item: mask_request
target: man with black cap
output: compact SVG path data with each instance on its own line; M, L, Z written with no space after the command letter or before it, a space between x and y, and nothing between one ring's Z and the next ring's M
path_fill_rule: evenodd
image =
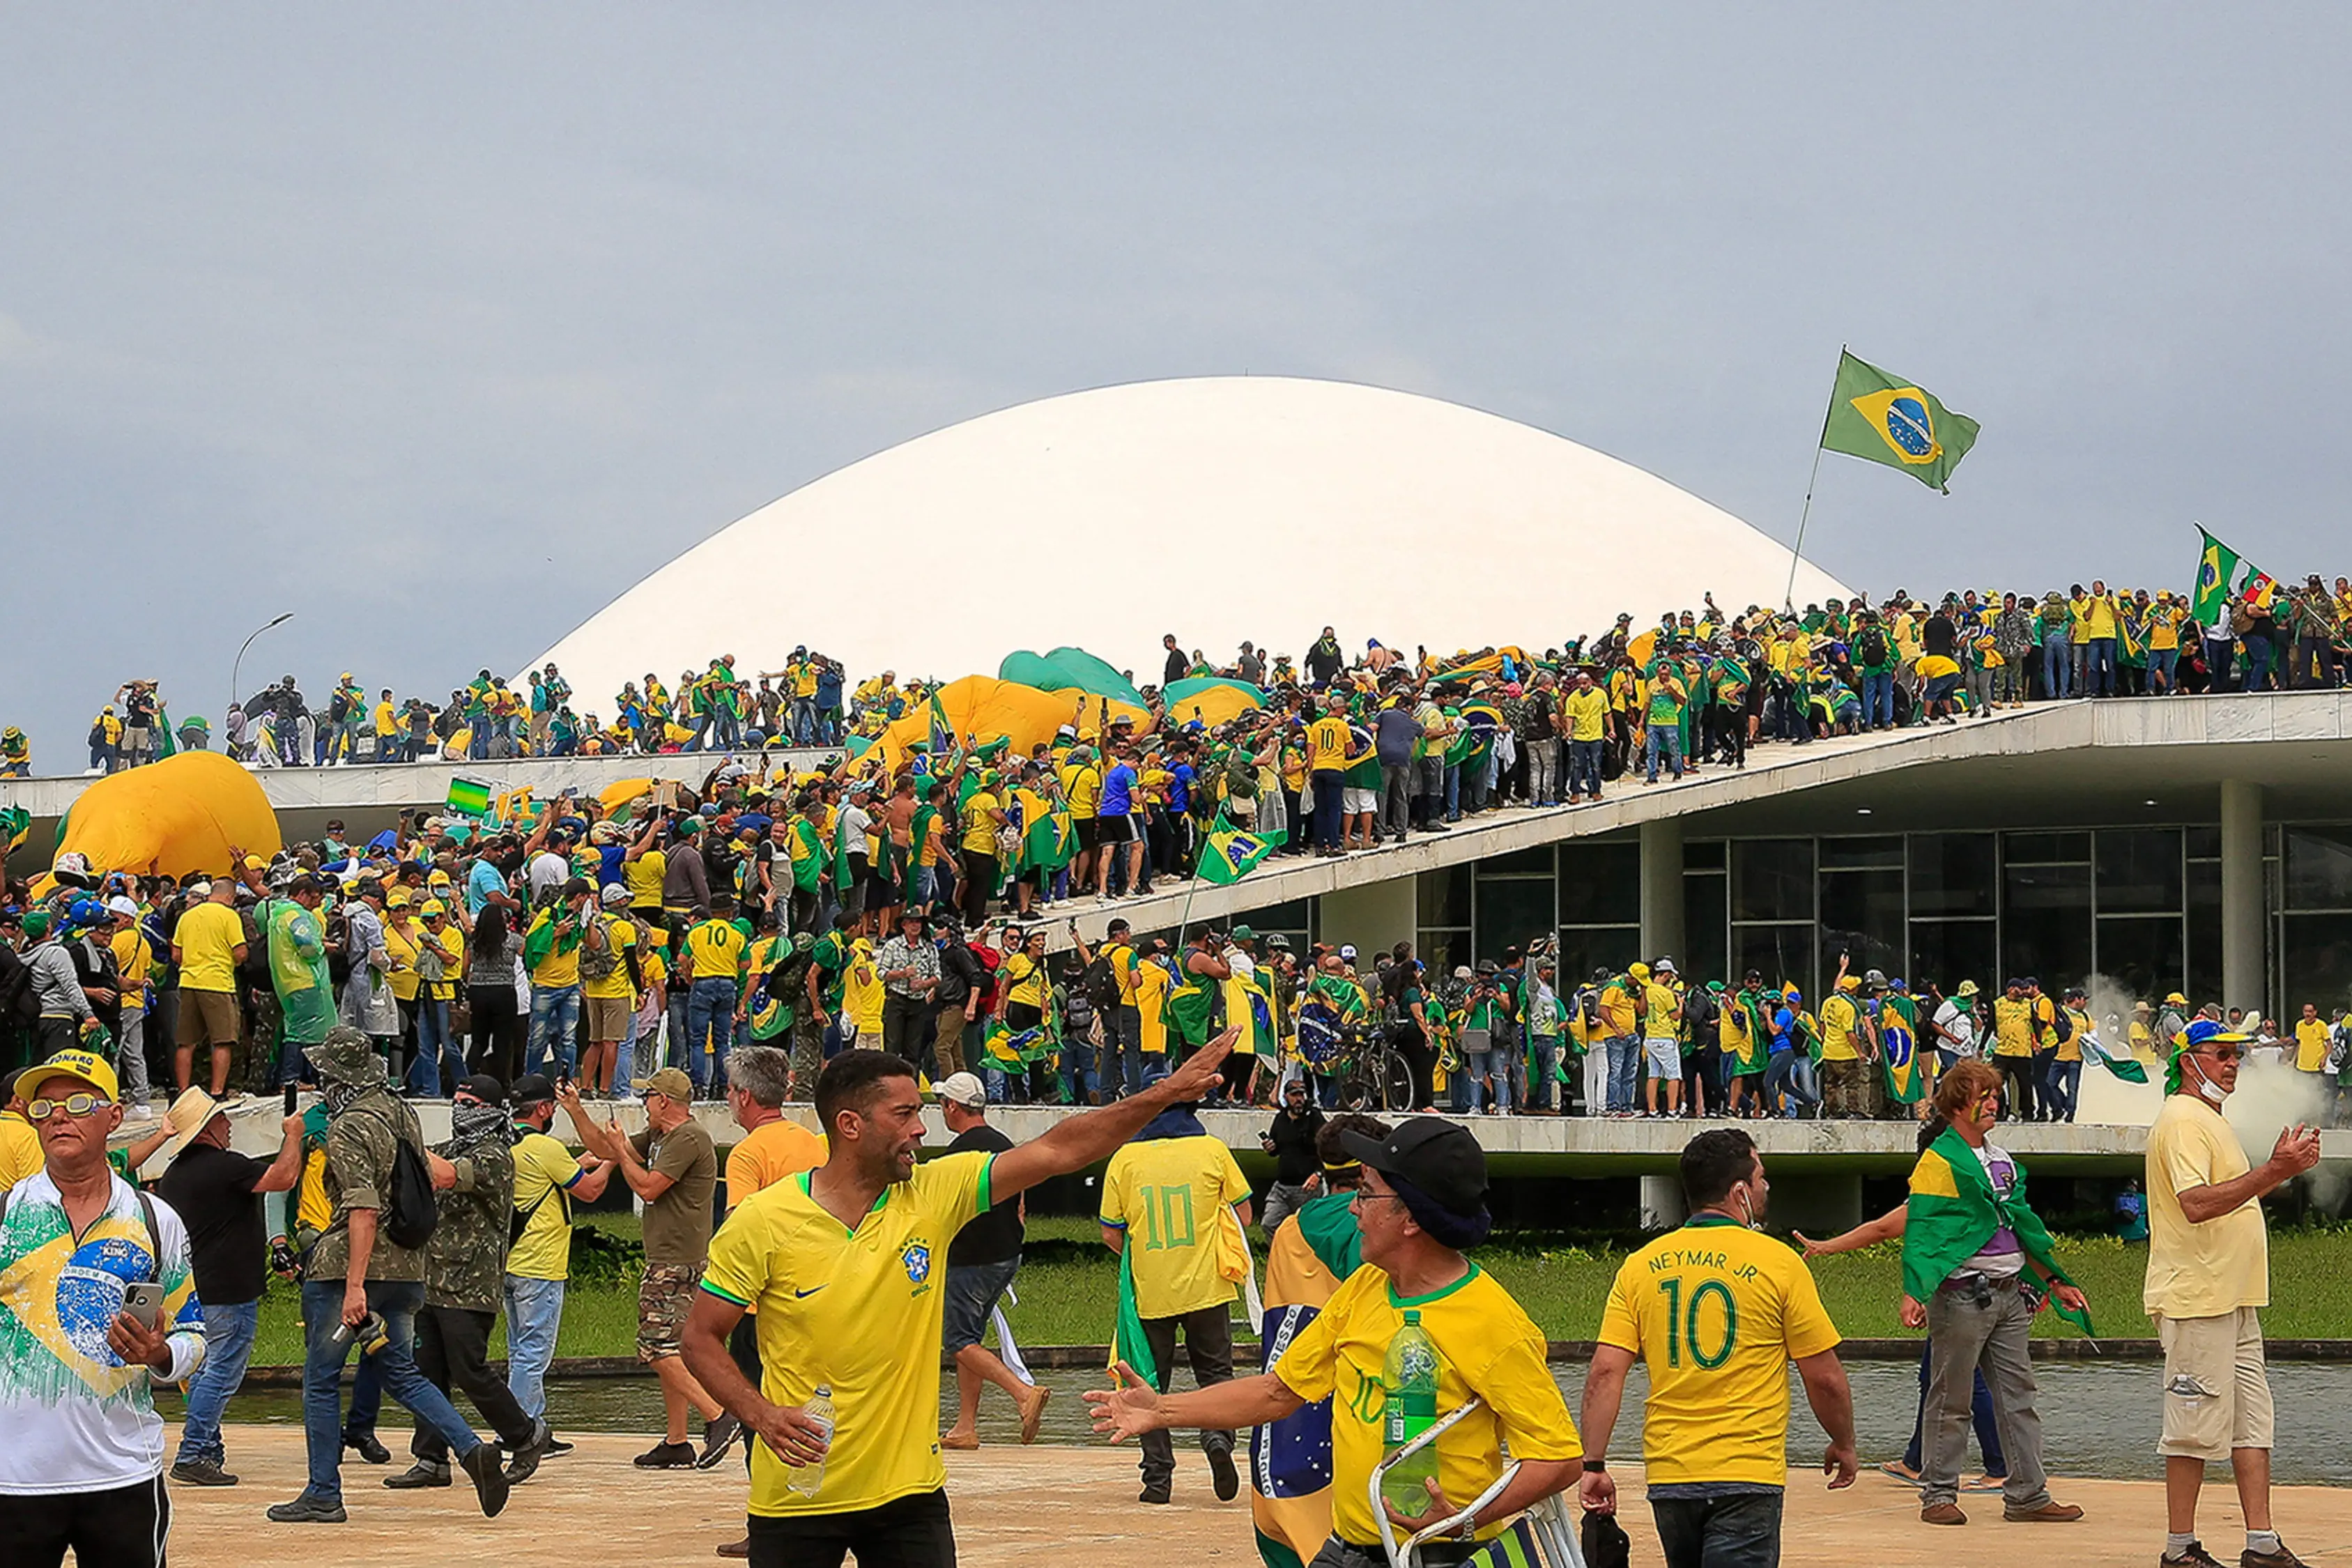
M568 1279L572 1200L593 1202L602 1195L614 1168L611 1163L593 1155L583 1162L549 1134L555 1110L556 1088L543 1074L526 1074L516 1079L509 1098L512 1121L513 1210L518 1217L505 1261L504 1295L509 1337L509 1387L525 1415L538 1421L544 1434L545 1378L555 1351ZM541 1453L567 1452L571 1445L542 1436Z
M1482 1405L1438 1437L1438 1494L1418 1520L1390 1513L1398 1533L1452 1514L1502 1474L1504 1441L1520 1468L1512 1482L1470 1521L1470 1538L1487 1540L1523 1510L1566 1489L1576 1477L1580 1444L1562 1397L1548 1371L1545 1337L1507 1291L1462 1253L1489 1232L1484 1154L1468 1131L1439 1117L1414 1117L1381 1139L1348 1131L1339 1142L1366 1169L1354 1202L1363 1263L1295 1339L1270 1373L1180 1395L1159 1394L1121 1363L1116 1390L1087 1392L1096 1430L1118 1441L1176 1426L1248 1426L1273 1423L1311 1401L1332 1396L1333 1535L1313 1559L1314 1568L1382 1568L1387 1560L1368 1497L1370 1474L1385 1456L1383 1375L1388 1349L1411 1312L1437 1348L1440 1415L1478 1399ZM1423 1548L1423 1563L1461 1562L1474 1548L1466 1542Z
M417 1320L416 1363L427 1380L446 1396L453 1384L465 1389L512 1458L505 1476L509 1484L525 1479L537 1468L546 1431L543 1422L524 1414L509 1385L491 1372L486 1353L501 1297L512 1225L514 1178L510 1130L501 1084L491 1075L474 1075L457 1084L451 1101L452 1136L436 1151L452 1166L451 1184L437 1194L438 1221L425 1248L425 1306ZM449 1445L439 1430L420 1416L412 1439L413 1468L383 1483L396 1489L450 1486Z

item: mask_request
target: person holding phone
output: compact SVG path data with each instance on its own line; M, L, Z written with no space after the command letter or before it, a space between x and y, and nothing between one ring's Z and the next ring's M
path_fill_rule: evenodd
M179 1382L192 1375L205 1357L205 1329L185 1226L169 1205L143 1195L109 1167L107 1141L123 1119L115 1070L100 1054L70 1048L18 1075L13 1087L40 1140L46 1165L0 1200L0 1333L15 1349L0 1367L0 1536L12 1563L56 1564L69 1549L83 1568L162 1568L171 1506L163 1479L163 1429L150 1393L155 1380ZM100 1246L129 1267L99 1270L71 1267L83 1252Z

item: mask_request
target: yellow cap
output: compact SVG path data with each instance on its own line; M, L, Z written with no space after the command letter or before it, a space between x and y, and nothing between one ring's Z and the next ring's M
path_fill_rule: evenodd
M396 888L388 891L384 900L387 908L398 908L408 907L412 902L412 897L405 888Z
M16 1096L30 1100L42 1082L62 1076L83 1082L110 1101L119 1100L119 1082L115 1070L103 1057L86 1049L68 1048L17 1074L13 1089Z
M446 907L443 901L437 899L429 899L421 906L420 914L426 918L446 915Z

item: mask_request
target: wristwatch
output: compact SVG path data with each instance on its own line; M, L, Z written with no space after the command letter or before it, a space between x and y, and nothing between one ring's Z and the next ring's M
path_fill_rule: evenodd
M1581 1462L1581 1470L1587 1474L1597 1474L1605 1473L1607 1469L1607 1461L1605 1458L1586 1458Z

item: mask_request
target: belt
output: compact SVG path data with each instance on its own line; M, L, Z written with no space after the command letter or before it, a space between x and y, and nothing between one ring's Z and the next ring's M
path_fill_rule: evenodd
M1991 1276L1976 1271L1951 1276L1939 1287L1939 1290L1956 1293L1975 1293L1979 1290L2016 1289L2020 1288L2021 1275Z

